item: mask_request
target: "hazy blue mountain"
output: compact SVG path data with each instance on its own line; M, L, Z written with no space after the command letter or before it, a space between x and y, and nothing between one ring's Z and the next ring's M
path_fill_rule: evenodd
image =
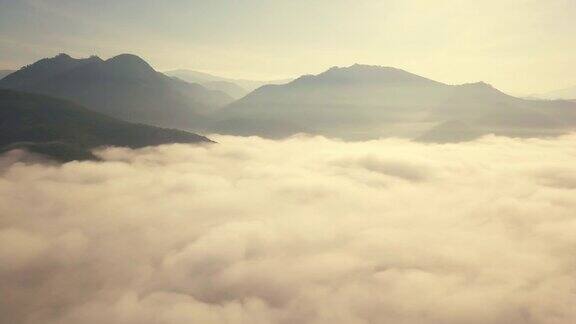
M73 100L95 111L128 121L167 127L173 127L185 129L200 129L205 122L205 115L217 108L229 103L234 99L220 91L209 90L198 84L193 84L166 76L156 71L147 63L136 55L124 54L105 60L94 56L86 59L75 59L63 53L53 58L44 59L23 68L0 81L0 88L40 93Z
M0 79L1 79L14 72L16 71L12 70L0 70Z
M202 136L180 130L166 129L145 125L126 122L91 111L70 101L55 98L42 95L6 90L0 90L0 153L17 148L25 148L31 151L49 156L60 161L91 159L95 158L89 150L102 146L119 146L135 148L172 143L210 143L210 140Z
M285 79L261 81L242 79L237 79L221 77L206 73L190 70L181 69L179 70L167 71L165 74L176 77L189 82L199 83L208 87L209 84L215 82L225 82L235 84L245 91L241 97L254 90L262 86L270 84L285 84L290 82L294 79Z
M418 138L433 128L437 133L448 127L436 127L448 121L457 120L482 133L492 133L519 136L538 136L544 134L557 134L576 125L576 104L566 101L550 102L524 100L510 96L483 82L461 85L449 85L422 77L397 68L361 65L357 64L346 68L334 67L320 74L303 76L288 84L263 86L241 99L216 112L214 118L219 121L213 124L213 131L232 134L251 134L269 137L276 137L306 129L314 133L348 139L367 139L392 136ZM284 125L293 125L294 129L290 131L283 127L279 133L266 125L271 122Z

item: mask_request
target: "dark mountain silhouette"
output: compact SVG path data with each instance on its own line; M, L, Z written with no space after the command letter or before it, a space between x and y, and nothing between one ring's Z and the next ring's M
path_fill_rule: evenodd
M171 76L177 77L186 81L201 84L211 89L217 89L211 87L214 83L219 84L216 82L224 82L229 85L226 86L231 88L230 84L236 84L240 89L244 89L244 93L240 96L236 98L242 97L252 91L262 86L270 84L285 84L290 82L294 79L281 79L277 80L261 81L242 79L237 79L221 77L206 73L190 70L179 69L181 70L166 71L165 74ZM234 97L234 94L229 92L224 91L225 89L219 89L229 94ZM239 91L237 89L233 91Z
M576 104L565 101L548 102L524 100L510 96L483 82L461 85L449 85L425 78L396 68L361 65L357 64L346 68L335 67L318 75L303 76L288 84L263 86L245 97L218 111L215 115L214 131L231 134L246 134L250 125L266 124L271 122L295 126L291 132L284 127L280 133L270 127L253 127L251 134L269 137L276 137L306 129L319 134L347 139L368 139L392 136L417 138L433 128L436 134L449 127L435 127L452 120L458 120L481 134L490 133L518 136L536 136L560 133L576 125Z
M8 75L16 71L12 70L0 70L0 80L7 76Z
M42 82L48 80L56 75L64 73L77 67L86 64L103 61L99 57L93 56L88 58L78 59L71 58L69 55L63 53L51 58L44 58L32 64L23 67L19 70L5 78L1 80L0 85L4 86L5 85L14 88L22 88L31 87L33 84Z
M23 68L0 80L0 88L39 93L72 100L86 106L90 109L107 115L129 121L167 127L173 127L185 129L201 128L206 119L205 115L216 109L231 102L232 98L222 92L209 90L199 85L168 77L156 71L142 59L134 55L124 54L112 58L105 61L95 56L85 59L74 59L64 53L52 58L44 59Z
M0 151L4 152L17 148L24 148L34 152L49 156L60 161L91 159L95 158L89 150L102 146L121 146L133 148L172 143L210 143L210 139L191 133L182 131L126 122L91 111L70 101L55 98L42 95L6 90L0 90Z

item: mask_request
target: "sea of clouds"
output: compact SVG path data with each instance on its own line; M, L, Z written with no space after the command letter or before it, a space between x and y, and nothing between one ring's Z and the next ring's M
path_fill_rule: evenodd
M396 139L349 143L317 137L298 136L283 141L221 136L214 138L219 144L205 146L171 145L135 150L113 148L97 151L103 162L46 163L16 150L0 158L0 324L184 324L354 324L359 323L424 324L565 324L576 323L576 134L553 139L523 140L489 136L471 143L439 145L421 144Z

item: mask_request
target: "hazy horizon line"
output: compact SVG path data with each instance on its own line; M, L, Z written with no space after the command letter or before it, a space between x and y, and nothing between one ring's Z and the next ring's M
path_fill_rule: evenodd
M226 79L263 82L291 80L295 80L303 76L310 75L318 75L332 68L348 68L356 65L398 69L439 82L449 85L459 85L479 83L487 83L495 88L515 97L528 97L572 88L576 85L565 85L564 87L545 90L534 91L526 93L511 91L501 87L488 80L476 79L476 81L458 82L445 81L416 72L406 67L383 64L365 63L355 62L355 63L340 65L333 65L320 68L316 71L288 76L262 77L254 77L243 75L233 75L218 71L184 66L167 68L163 67L158 67L143 55L130 52L120 52L117 54L104 57L98 54L70 54L72 51L61 51L53 55L44 56L20 67L2 67L0 70L17 71L31 64L47 58L53 58L61 54L67 55L75 59L82 59L92 57L98 57L105 60L124 54L134 55L141 58L145 61L156 71L163 73L178 71L190 71L202 73Z

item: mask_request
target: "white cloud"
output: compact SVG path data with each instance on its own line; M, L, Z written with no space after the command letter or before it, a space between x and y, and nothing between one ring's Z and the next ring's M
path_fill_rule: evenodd
M347 143L316 137L297 137L279 142L257 138L217 137L219 144L207 147L172 145L136 150L114 148L98 152L106 162L73 162L61 166L18 162L16 154L3 158L0 182L0 323L66 324L71 323L319 323L503 323L572 323L576 320L575 273L576 220L574 213L575 135L547 140L519 140L491 137L465 144L427 145L395 140Z

